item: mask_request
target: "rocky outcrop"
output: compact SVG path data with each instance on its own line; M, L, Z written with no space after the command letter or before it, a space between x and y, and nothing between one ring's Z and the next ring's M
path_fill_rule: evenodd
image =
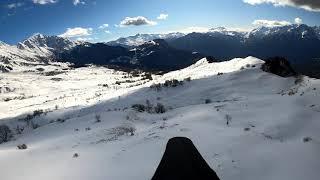
M288 77L297 75L297 74L293 69L290 64L289 61L284 58L280 57L274 57L266 60L265 64L262 65L261 69L266 72L272 73L282 77Z

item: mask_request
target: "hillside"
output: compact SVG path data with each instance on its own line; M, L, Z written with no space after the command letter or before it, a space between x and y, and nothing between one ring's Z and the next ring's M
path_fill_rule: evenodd
M250 180L268 180L272 179L293 180L315 180L319 178L318 168L320 164L318 153L320 149L319 119L320 107L320 81L306 77L296 77L284 78L265 72L259 68L264 62L254 57L242 58L219 63L209 63L205 58L186 68L159 76L153 75L153 80L149 80L145 74L131 74L93 66L75 69L68 68L66 64L38 66L45 69L42 73L36 72L14 72L0 75L1 92L0 97L0 124L6 124L12 129L25 127L23 131L8 142L0 145L0 160L1 178L13 180L71 179L84 180L90 179L95 180L113 179L122 180L132 179L133 180L150 179L155 171L164 151L168 139L175 136L184 136L189 137L209 164L223 180L245 179ZM145 105L148 112L138 112L140 106L135 106L137 111L130 107L135 104ZM27 144L27 150L18 150L16 145ZM159 103L163 105L166 112L159 111ZM28 114L32 116L27 124L26 119ZM177 79L178 81L171 83L167 80Z

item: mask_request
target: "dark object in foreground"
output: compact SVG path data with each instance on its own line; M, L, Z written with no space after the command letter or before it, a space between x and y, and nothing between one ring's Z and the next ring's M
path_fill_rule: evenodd
M19 150L23 150L27 149L27 145L25 144L20 144L22 145L18 145L17 147Z
M219 180L219 178L213 170L209 166L195 147L190 139L182 137L176 137L169 140L167 144L166 150L158 167L152 179L153 180Z
M289 61L284 58L280 57L274 57L266 60L265 64L262 65L261 69L266 72L272 73L282 77L288 77L297 75L297 74L293 69L290 64Z
M73 156L73 158L78 158L79 156L78 152L77 154L76 152Z

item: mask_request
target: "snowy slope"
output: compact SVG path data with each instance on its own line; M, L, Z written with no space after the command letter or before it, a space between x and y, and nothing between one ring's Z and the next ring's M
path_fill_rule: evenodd
M16 46L6 44L0 41L0 68L4 66L10 67L10 71L14 71L29 70L25 67L31 67L30 69L35 66L40 64L44 65L45 64L51 63L52 58L55 54L63 51L68 50L75 46L80 44L82 42L75 42L68 39L56 36L48 36L40 34L36 34L23 41L18 43Z
M295 83L296 78L282 78L260 70L261 60L251 57L219 63L209 63L204 59L187 68L160 76L154 76L152 81L144 80L140 77L130 78L128 74L107 69L94 67L64 70L64 73L50 77L37 73L10 73L5 76L0 73L0 82L15 90L8 92L0 93L0 99L9 96L17 96L24 93L27 98L20 100L16 99L6 102L0 100L0 116L2 122L14 127L18 124L23 126L23 122L15 120L35 110L51 110L33 120L42 126L34 130L28 129L20 135L14 135L16 140L0 145L0 166L2 179L19 180L35 180L39 179L55 180L70 179L85 180L90 179L97 180L114 179L121 180L150 179L155 171L164 151L165 145L168 139L175 136L186 136L191 138L210 166L215 170L222 180L244 179L249 180L268 180L272 179L291 180L317 180L319 176L320 157L318 156L320 148L319 120L320 106L320 81L304 77L302 82ZM169 110L163 114L138 113L130 108L134 103L144 104L148 99L151 104L161 103ZM167 88L157 91L148 87L153 84L176 78L183 80L189 77L193 80L189 82L185 81L182 86ZM23 143L27 144L28 150L18 150L16 146ZM129 128L135 129L134 137L126 133ZM134 80L137 82L116 83L116 81ZM304 137L312 137L311 142L303 142ZM96 115L100 116L101 122L96 122ZM54 67L46 66L45 73ZM211 103L205 105L205 99L210 99ZM79 158L73 158L74 153L78 153ZM62 78L58 82L51 78ZM62 118L66 122L55 121ZM55 68L65 69L57 65Z
M36 64L43 63L42 61L43 55L42 57L36 52L22 50L14 46L3 43L1 43L0 46L0 67L1 65L6 66L10 66L14 71L17 70L19 71L27 66L33 66Z

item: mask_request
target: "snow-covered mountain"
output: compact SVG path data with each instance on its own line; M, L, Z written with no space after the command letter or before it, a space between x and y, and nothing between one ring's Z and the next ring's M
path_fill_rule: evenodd
M113 41L112 41L105 43L109 45L115 46L132 47L141 45L149 41L151 41L155 39L163 39L167 41L171 41L184 36L188 34L177 32L173 32L175 33L159 34L137 34L133 36L123 37ZM209 31L202 34L209 34L213 36L223 34L221 35L238 36L244 36L245 32L230 30L226 28L222 27L216 27L218 28L213 28L209 29Z
M4 66L8 70L3 70L3 72L13 70L24 69L20 66L33 66L42 63L47 63L51 60L55 58L53 57L57 54L71 49L77 45L82 44L79 42L75 42L68 39L56 36L47 36L40 34L36 34L21 42L16 45L9 45L3 42L0 42L0 65L2 70Z
M286 36L291 38L302 39L316 39L318 38L317 27L311 27L304 24L294 24L290 25L277 27L260 27L253 30L246 35L247 40L248 39L253 38L258 38L262 39L268 37L277 37Z
M139 34L132 36L121 38L118 39L114 41L107 42L108 45L117 46L131 47L136 46L142 45L142 44L155 39L164 39L169 40L178 38L184 36L185 34L176 32L178 33L159 34Z
M290 25L273 27L262 26L247 32L243 31L230 30L226 28L222 27L213 28L209 29L209 31L201 33L195 33L199 34L217 37L228 36L232 36L238 38L242 40L249 40L253 38L257 38L261 39L267 36L294 36L302 38L314 38L315 34L319 40L320 38L320 27L311 27L304 24L294 24ZM138 34L134 36L124 37L125 38L120 38L114 41L107 42L108 45L117 46L131 47L140 45L146 42L156 39L164 39L168 41L173 41L180 38L184 38L184 36L188 36L188 34L178 33L160 34ZM194 34L193 32L189 34Z
M190 138L208 163L223 180L243 179L248 180L268 180L272 179L291 180L318 180L320 163L319 144L320 81L306 77L296 77L283 78L263 71L259 68L264 62L258 58L248 57L217 63L209 63L206 58L184 69L161 75L152 75L152 80L144 74L123 72L95 66L73 69L65 69L64 67L48 65L37 65L44 69L43 73L27 72L0 74L0 124L6 124L11 128L14 136L9 142L0 144L0 166L2 179L19 180L54 180L58 179L97 180L113 179L120 180L144 180L151 179L161 159L168 139L177 136L184 136ZM153 109L163 104L166 112L158 114ZM142 113L134 109L136 104L147 107ZM27 149L19 150L16 145L26 144ZM177 79L175 84L165 83L173 79ZM52 74L53 70L60 73Z
M10 67L6 69L10 71L18 69L22 66L31 66L35 64L42 63L40 62L46 61L48 61L43 58L46 57L43 53L38 54L38 52L28 51L17 48L17 46L10 45L3 43L1 43L0 48L0 66L4 67L2 66ZM5 72L7 71L2 71Z
M163 39L167 41L171 41L184 36L188 34L177 32L174 33L162 34L137 34L133 36L125 37L120 38L114 41L107 42L108 45L117 46L132 47L142 45L142 44L155 39ZM235 31L222 27L216 27L218 28L213 28L209 29L209 31L204 33L206 33L212 35L218 35L220 34L232 36L241 36L246 33L245 32Z
M47 56L52 54L53 53L58 53L66 50L70 50L72 48L77 45L77 43L66 38L61 37L57 36L48 36L40 34L36 34L22 42L18 43L17 47L22 50L25 50L37 53L37 54Z

